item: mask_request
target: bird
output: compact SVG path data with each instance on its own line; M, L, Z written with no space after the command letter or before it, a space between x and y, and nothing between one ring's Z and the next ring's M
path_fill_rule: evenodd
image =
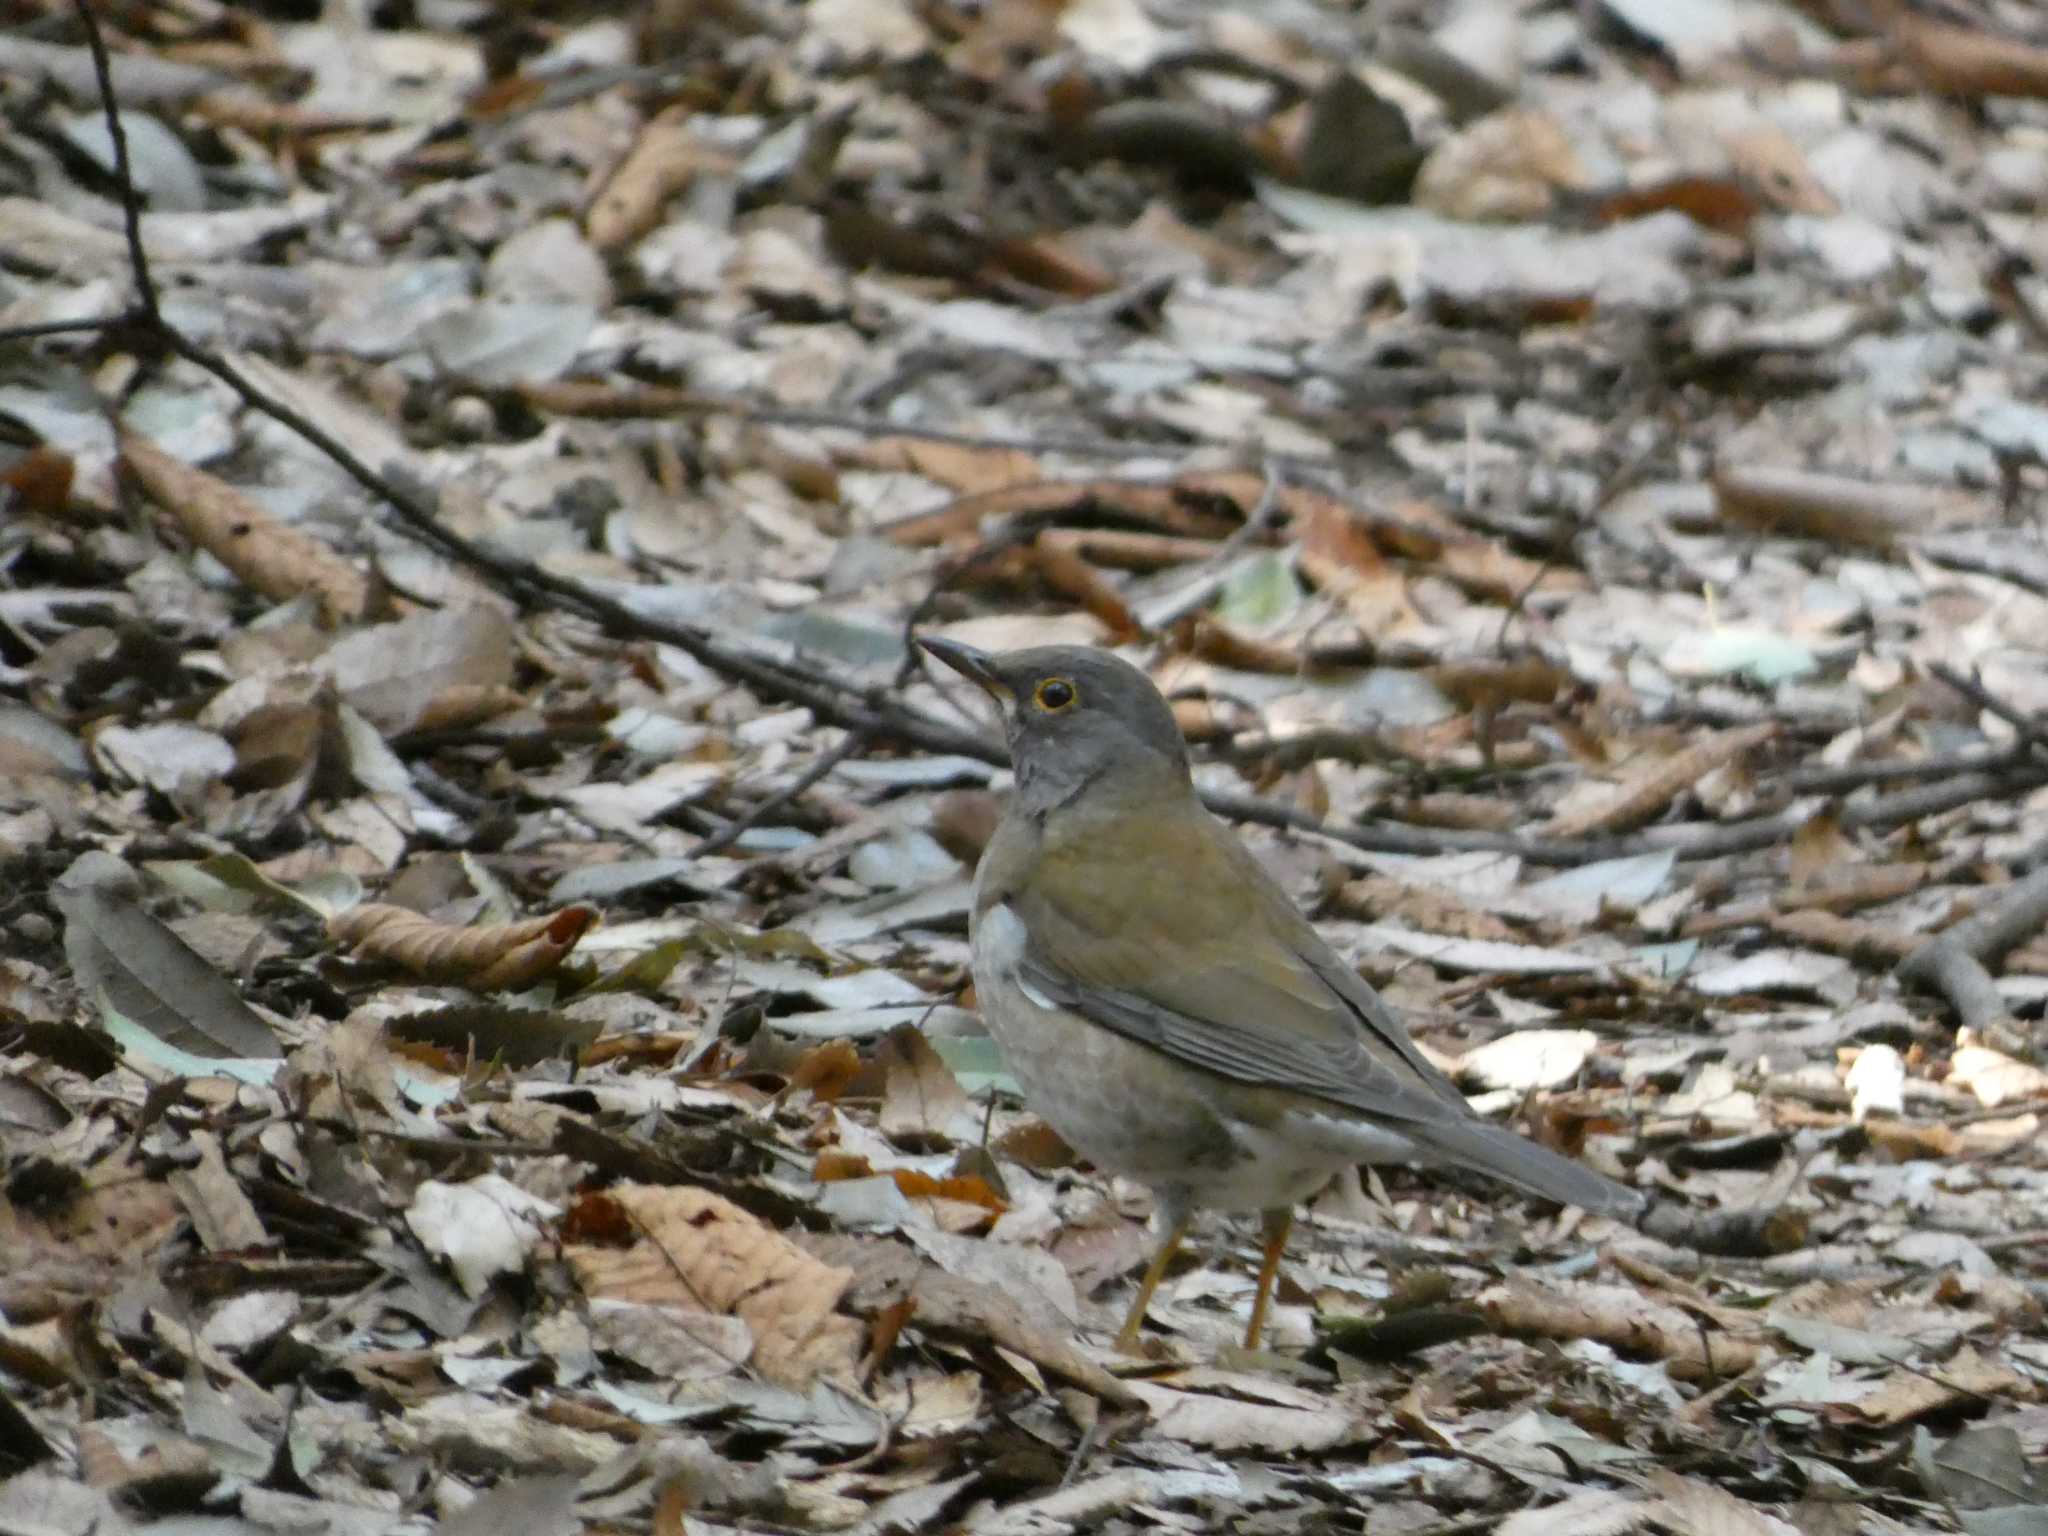
M1479 1116L1368 983L1343 961L1233 831L1206 809L1193 786L1188 750L1168 703L1144 671L1105 650L1058 644L992 653L948 637L919 637L924 650L995 698L1004 720L1015 786L977 867L970 919L971 969L980 1012L1027 1104L1098 1168L1149 1186L1161 1235L1115 1343L1134 1353L1150 1304L1197 1211L1261 1212L1264 1245L1244 1348L1258 1349L1296 1206L1346 1167L1375 1163L1475 1170L1523 1193L1601 1214L1632 1219L1645 1204L1640 1193Z

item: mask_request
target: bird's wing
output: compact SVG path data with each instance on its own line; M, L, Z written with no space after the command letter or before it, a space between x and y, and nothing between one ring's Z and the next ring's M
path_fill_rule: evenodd
M1035 877L999 898L1015 909L1028 936L1018 976L1049 1001L1180 1060L1245 1085L1308 1095L1378 1120L1444 1160L1469 1165L1543 1196L1603 1210L1633 1207L1636 1197L1595 1173L1475 1117L1454 1085L1421 1055L1382 999L1336 955L1235 837L1204 813L1177 826L1173 858L1144 857L1142 848L1119 849L1115 832L1106 832L1083 851L1044 850ZM1113 893L1087 877L1107 857L1120 869Z
M1207 813L1191 805L1189 814L1097 829L1084 841L1041 847L1032 875L1004 894L1029 936L1022 977L1059 1002L1180 1058L1243 1082L1295 1089L1393 1119L1470 1113L1454 1086L1416 1050L1407 1033L1369 986L1343 963L1241 843Z

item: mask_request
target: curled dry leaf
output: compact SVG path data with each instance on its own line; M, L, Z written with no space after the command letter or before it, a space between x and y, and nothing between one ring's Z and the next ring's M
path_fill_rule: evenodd
M899 437L882 437L851 451L858 461L876 469L898 468L921 475L956 492L972 495L1042 484L1045 476L1036 456L1011 447L986 447Z
M139 434L125 432L120 440L123 463L148 494L176 517L186 535L227 567L241 582L262 596L279 602L308 592L318 595L326 621L337 625L361 618L370 605L370 584L366 575L322 541L278 521L265 508L215 477L173 457Z
M1623 784L1611 798L1587 810L1554 818L1544 830L1546 836L1561 838L1632 829L1649 820L1708 773L1775 737L1780 727L1773 721L1720 732L1642 771Z
M1544 656L1531 654L1500 659L1480 658L1450 662L1424 670L1427 677L1445 695L1467 709L1498 709L1515 702L1549 704L1571 680L1570 671Z
M1762 1332L1745 1321L1742 1334L1716 1327L1690 1310L1656 1300L1623 1286L1541 1281L1518 1275L1481 1293L1475 1300L1493 1326L1507 1334L1563 1339L1591 1339L1630 1355L1662 1360L1675 1380L1728 1380L1758 1363L1765 1350Z
M638 138L593 201L585 220L585 233L598 251L612 251L631 244L654 228L667 201L687 187L701 170L723 168L726 158L699 141L690 126L691 110L679 103L658 114L643 127Z
M1402 506L1399 519L1381 519L1374 528L1375 537L1388 552L1433 564L1440 575L1479 598L1504 604L1521 602L1532 592L1551 594L1589 590L1590 582L1582 571L1517 555L1496 541L1477 536L1459 527L1434 505L1412 501Z
M1807 947L1835 954L1882 970L1898 964L1917 949L1921 941L1915 935L1875 922L1844 917L1822 910L1812 909L1772 914L1767 923L1773 933Z
M852 1271L819 1261L733 1203L701 1189L626 1184L578 1202L578 1229L605 1228L628 1235L617 1245L565 1244L564 1255L586 1296L738 1316L753 1332L751 1364L773 1383L800 1389L822 1378L852 1384L860 1358L861 1326L837 1309L854 1277ZM609 1207L613 1216L603 1223L584 1220L586 1207Z
M909 1168L890 1169L886 1174L907 1199L952 1201L976 1206L998 1215L1008 1209L1007 1203L985 1178L972 1174L939 1177ZM813 1163L812 1176L819 1183L834 1183L875 1177L877 1172L867 1157L829 1149L820 1153Z
M1125 643L1138 637L1142 628L1116 588L1070 544L1060 542L1049 533L1040 535L1031 548L1031 563L1050 589L1077 603L1103 623L1115 643Z
M808 1091L819 1103L832 1103L845 1093L860 1072L861 1064L858 1052L851 1041L841 1039L824 1042L806 1051L791 1071L784 1091L787 1096Z
M356 958L387 963L424 982L461 986L480 991L521 989L555 970L599 917L593 908L577 906L518 923L464 927L438 922L409 909L384 903L366 903L328 919L327 932Z
M1933 88L1944 93L1973 98L1992 96L2048 98L2048 48L1985 31L1901 12L1891 21L1897 50L1914 74Z
M1740 178L1713 176L1677 176L1642 187L1630 188L1600 199L1591 209L1594 220L1605 225L1638 219L1665 210L1676 210L1705 228L1737 238L1745 237L1759 210L1758 201Z
M1936 878L1936 870L1930 865L1902 862L1878 865L1857 865L1847 862L1856 850L1844 839L1835 846L1836 863L1815 870L1772 898L1779 910L1818 910L1838 913L1892 901L1909 894ZM1839 819L1829 816L1828 823L1839 837ZM1795 833L1795 851L1800 839Z
M1892 550L1903 537L1970 520L1983 514L1977 499L1948 490L1904 484L1882 484L1802 470L1760 466L1716 466L1712 481L1717 511L1728 523L1769 533L1822 540L1834 545L1883 551Z

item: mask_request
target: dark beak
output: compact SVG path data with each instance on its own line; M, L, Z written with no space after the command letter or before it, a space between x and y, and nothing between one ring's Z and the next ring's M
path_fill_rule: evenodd
M996 672L993 656L977 648L948 638L919 637L917 643L932 655L997 698L1002 699L1010 696L1011 691Z

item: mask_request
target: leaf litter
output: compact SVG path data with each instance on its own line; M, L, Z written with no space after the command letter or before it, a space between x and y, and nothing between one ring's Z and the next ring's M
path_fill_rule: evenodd
M2026 1532L2044 1525L2044 800L2042 474L2041 37L2022 7L1426 3L1383 17L1106 4L330 9L25 3L0 84L14 150L1 188L0 853L11 876L0 1012L0 1523L11 1529L660 1530ZM1108 642L1153 672L1194 745L1200 787L1485 1109L1655 1195L1638 1232L1388 1167L1339 1180L1299 1226L1264 1354L1237 1350L1257 1247L1227 1220L1164 1282L1143 1361L1107 1348L1147 1247L1143 1192L1088 1170L1024 1107L971 1011L968 884L1007 780L984 716L905 646L918 628L989 644ZM126 134L108 131L97 42Z

